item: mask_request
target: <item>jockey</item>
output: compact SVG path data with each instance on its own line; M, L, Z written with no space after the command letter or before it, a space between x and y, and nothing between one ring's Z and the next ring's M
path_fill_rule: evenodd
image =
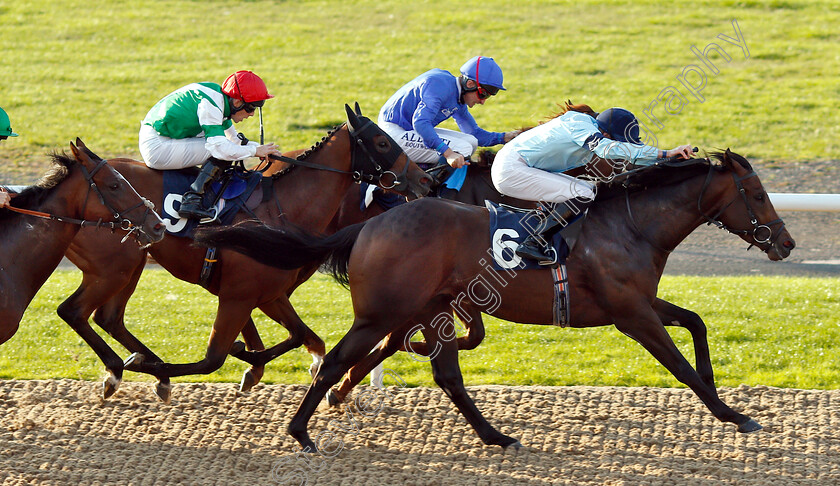
M13 132L10 125L10 120L6 112L0 107L0 140L5 140L9 137L16 137L19 135ZM6 188L0 187L0 208L7 206L11 199L11 197Z
M576 215L583 213L595 199L595 184L563 174L562 172L585 165L596 158L625 161L629 164L650 165L657 159L679 155L685 158L691 157L691 145L685 145L666 151L640 143L638 119L630 112L620 108L609 108L595 117L575 111L569 111L558 117L525 132L499 151L492 166L491 174L494 185L504 195L526 200L558 203L516 250L517 255L544 263L553 263L553 258L546 255L543 246Z
M239 135L233 125L251 117L257 108L261 108L266 100L272 98L261 78L252 72L240 70L228 76L222 85L206 82L189 84L168 95L155 104L143 120L139 134L139 145L141 154L148 167L161 170L180 169L202 164L201 171L181 202L179 216L186 218L210 218L214 213L202 207L203 193L216 176L233 161L251 157L265 157L269 155L281 155L278 147L273 143L262 145L252 142Z
M435 165L444 161L456 169L469 164L468 160L478 146L490 146L508 142L517 135L519 131L501 133L485 131L478 126L468 109L478 104L483 105L488 98L504 89L502 71L493 58L478 56L467 61L460 69L461 75L457 78L447 71L435 68L419 76L402 87L385 103L379 114L378 125L399 143L409 158L423 167ZM461 132L435 127L450 117L454 118Z

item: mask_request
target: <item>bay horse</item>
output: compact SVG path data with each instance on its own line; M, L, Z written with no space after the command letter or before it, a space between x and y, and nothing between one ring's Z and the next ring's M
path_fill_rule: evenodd
M37 292L59 264L71 242L82 227L99 234L106 233L119 243L131 236L143 247L159 241L164 237L164 223L153 210L151 203L137 194L133 187L110 164L85 149L83 142L78 138L70 146L75 159L63 154L51 154L52 167L35 185L29 186L14 196L8 208L0 208L0 273L0 344L4 343L16 333L23 313ZM103 340L95 333L85 333L81 335L88 344Z
M190 374L208 374L221 367L236 337L250 319L251 310L258 308L291 331L289 339L266 350L245 355L258 366L291 349L304 345L312 354L320 357L326 353L323 341L302 322L289 301L287 289L296 282L298 272L266 267L233 252L221 252L206 288L220 299L205 358L195 363L166 364L124 327L124 308L134 290L146 261L145 252L119 246L114 238L88 232L79 234L66 255L83 273L82 285L58 307L58 314L75 330L90 330L89 317L95 312L94 321L132 353L125 363L104 341L91 347L105 365L108 374L103 384L103 394L106 399L118 389L124 369L151 374L159 378L155 393L168 403L171 393L168 377ZM273 175L269 180L273 195L253 209L253 213L267 225L297 224L315 232L323 231L335 212L342 196L355 179L379 182L413 198L422 196L428 191L429 177L409 160L393 140L360 112L357 104L355 112L345 105L348 122L335 129L300 157L295 166ZM205 262L206 250L194 246L191 239L169 236L148 250L157 262L178 279L198 284ZM112 165L156 204L162 204L162 172L148 169L142 162L125 159L111 159ZM241 212L237 220L254 217Z
M349 283L355 317L351 328L326 357L286 430L309 452L318 450L307 431L308 422L326 392L353 366L359 363L386 335L398 342L420 328L432 353L431 363L434 380L455 404L485 444L520 447L520 442L489 425L465 390L458 362L458 345L451 316L453 306L465 308L480 320L480 311L512 322L553 325L553 271L542 269L498 273L487 263L494 245L488 233L489 215L486 209L425 197L323 238L290 228L276 229L255 225L204 229L196 236L199 243L240 251L268 265L291 269L322 260L340 281ZM756 421L730 408L719 398L714 382L705 325L698 315L655 296L669 253L700 224L708 222L727 230L765 252L770 260L782 260L796 245L773 207L756 173L745 158L729 151L712 154L718 165L709 159L693 159L676 167L659 165L634 172L601 188L581 229L577 243L567 260L570 300L570 326L578 328L612 325L647 349L677 380L691 388L717 419L737 425L738 432L751 432L762 428ZM665 329L665 325L686 327L694 343L696 369L684 358Z

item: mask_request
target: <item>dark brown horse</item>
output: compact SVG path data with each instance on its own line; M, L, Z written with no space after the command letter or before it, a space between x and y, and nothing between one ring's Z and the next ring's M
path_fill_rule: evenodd
M107 234L118 243L131 235L143 246L160 241L164 235L163 221L155 214L150 203L137 194L132 186L105 161L85 150L84 144L78 139L70 146L76 160L63 154L53 154L52 159L53 167L38 183L25 189L13 198L10 208L0 209L0 282L0 345L16 334L22 315L36 293L58 265L75 235L85 226L90 232ZM82 337L89 343L102 339L94 333ZM130 249L131 245L120 245Z
M265 351L246 355L250 361L259 365L302 344L315 355L325 355L324 343L303 324L289 302L287 289L296 282L298 271L285 271L266 267L232 252L221 252L208 284L208 290L219 297L219 304L205 359L187 364L165 364L125 328L123 319L126 302L133 292L146 260L145 252L124 249L114 238L88 232L79 234L66 256L83 271L83 283L59 308L59 315L75 330L90 330L89 317L96 310L95 321L133 354L125 364L105 342L92 346L110 373L104 384L106 398L116 390L122 378L123 369L149 373L161 378L156 391L165 402L170 398L169 376L212 373L222 365L236 337L249 320L251 311L256 308L291 330L289 339ZM343 195L356 177L377 182L381 176L409 197L420 197L428 191L429 177L406 157L396 144L371 121L347 107L348 123L332 131L319 143L300 157L299 166L274 175L270 180L273 195L252 210L264 224L275 226L291 223L303 226L312 231L322 232L333 216ZM192 245L191 239L170 236L148 250L156 261L176 277L192 283L199 282L206 251ZM162 175L139 162L126 159L113 159L112 163L128 180L157 204L162 204ZM239 219L252 217L240 212Z
M328 354L287 429L307 451L317 450L306 427L320 400L349 368L362 360L387 335L399 343L419 326L433 355L431 361L434 379L461 411L486 444L519 446L518 440L500 433L485 420L465 391L458 363L458 347L451 314L454 305L477 319L481 311L509 321L545 325L553 324L553 281L550 270L519 270L514 273L500 273L488 267L488 255L499 242L491 242L486 209L427 198L398 207L364 223L347 228L323 239L302 232L249 225L219 229L206 229L196 238L203 243L241 251L269 265L291 268L326 259L334 274L350 284L355 319L349 331ZM632 174L601 189L583 225L579 239L567 261L571 302L570 326L579 328L612 325L641 344L682 383L691 388L717 419L736 424L741 433L761 429L759 424L723 403L716 392L704 322L695 313L655 297L669 252L704 221L714 223L763 250L772 261L786 258L795 245L747 160L728 151L714 155L720 166L702 158L679 167L655 166ZM671 325L685 327L693 335L696 369L684 358L664 328Z

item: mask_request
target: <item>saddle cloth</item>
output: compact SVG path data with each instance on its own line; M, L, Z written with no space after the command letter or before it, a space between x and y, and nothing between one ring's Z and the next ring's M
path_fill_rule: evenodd
M484 201L490 214L490 224L489 228L494 262L494 268L502 270L521 269L531 269L546 268L533 260L523 259L515 254L515 250L538 225L540 218L536 211L528 210L513 211L490 201ZM557 264L564 262L569 253L569 248L563 236L561 231L553 236L550 243L552 248L557 254Z
M234 170L225 175L221 181L213 182L205 193L204 198L205 207L209 206L216 198L220 191L224 191L215 206L217 216L215 220L223 224L230 224L235 216L243 206L262 180L262 172ZM184 237L192 237L193 232L199 223L196 219L188 219L180 218L178 211L184 193L188 191L197 174L195 170L185 169L163 171L163 205L159 209L161 217L166 225L167 232L175 236Z

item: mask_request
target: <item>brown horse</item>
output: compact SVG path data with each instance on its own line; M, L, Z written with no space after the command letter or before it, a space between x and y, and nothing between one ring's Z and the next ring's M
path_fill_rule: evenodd
M132 236L143 246L160 241L164 235L163 221L157 216L149 202L138 195L130 184L104 160L87 151L80 139L70 146L76 160L63 154L53 154L52 159L53 167L38 183L25 189L14 197L9 208L0 209L0 245L3 249L0 255L0 345L16 334L22 315L36 293L58 265L75 235L84 227L95 233L107 233L118 242ZM102 339L95 333L81 335L89 343Z
M485 444L520 446L516 439L499 433L483 417L465 391L458 363L458 345L451 316L453 306L468 310L464 313L478 317L480 311L514 322L549 325L554 323L552 271L540 269L501 273L489 268L488 257L499 242L492 242L488 230L489 215L485 209L427 198L398 207L364 223L346 228L324 239L301 232L250 225L201 231L198 242L243 252L269 265L290 268L325 259L336 277L350 284L355 319L350 330L328 354L287 429L307 451L317 450L306 427L320 400L350 367L360 362L380 340L390 335L398 342L420 327L432 356L433 378L462 412ZM728 151L714 155L720 166L702 158L676 167L659 165L633 173L601 189L584 223L577 243L567 260L571 306L570 327L612 325L641 344L682 383L691 388L717 419L736 424L741 433L761 429L757 422L725 405L716 392L704 322L694 313L655 297L669 252L704 221L716 224L766 252L771 261L786 258L795 245L747 160ZM696 358L696 370L687 362L664 328L670 325L683 326L691 332Z
M234 340L248 320L253 309L260 308L264 313L290 330L289 339L261 353L249 356L251 361L260 364L302 344L314 354L324 356L324 343L303 324L289 302L286 289L297 280L298 271L284 271L266 267L232 252L221 252L207 286L208 290L219 297L219 305L205 358L199 362L186 364L165 364L125 328L123 320L126 302L133 292L146 258L145 252L127 250L105 235L86 233L75 239L67 255L83 272L83 283L59 308L59 315L75 330L90 329L88 318L96 310L95 321L125 347L134 353L125 364L105 342L92 346L110 373L104 384L104 397L114 394L121 380L123 369L149 373L161 379L156 391L165 402L170 398L169 376L213 372L223 364ZM375 182L384 176L386 182L410 197L419 197L427 192L430 178L406 157L396 144L370 120L347 107L348 123L332 131L319 143L300 157L301 166L288 169L270 178L273 195L252 210L260 220L269 225L298 224L316 232L322 231L333 216L343 195L356 177ZM205 260L205 250L192 245L191 239L170 236L148 250L154 259L177 278L198 284ZM123 175L157 204L162 204L162 175L139 162L125 159L110 161ZM251 217L240 212L238 219Z

